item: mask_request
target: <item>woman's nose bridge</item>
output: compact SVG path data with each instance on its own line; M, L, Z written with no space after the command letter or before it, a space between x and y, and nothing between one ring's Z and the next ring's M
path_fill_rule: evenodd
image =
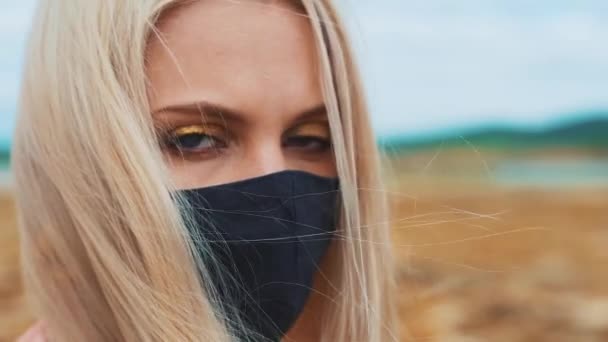
M263 175L283 171L287 169L287 161L283 152L280 140L269 136L265 136L258 139L251 145L246 154L248 154L246 164L242 167L247 167L249 172L255 173L259 175Z

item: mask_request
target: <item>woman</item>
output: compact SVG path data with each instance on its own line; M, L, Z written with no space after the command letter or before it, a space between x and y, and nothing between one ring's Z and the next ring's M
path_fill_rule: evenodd
M25 275L34 308L44 325L24 337L64 341L397 341L392 301L393 276L385 202L382 196L377 153L352 55L334 7L326 0L280 1L58 0L41 2L31 36L23 84L20 114L13 153Z

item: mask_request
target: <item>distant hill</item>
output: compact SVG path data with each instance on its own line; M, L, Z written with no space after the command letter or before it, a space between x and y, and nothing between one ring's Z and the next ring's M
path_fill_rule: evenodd
M10 158L10 144L9 140L5 137L0 136L0 171L8 166Z
M8 165L10 158L10 153L8 148L3 148L1 145L0 147L0 167L5 166L3 165Z
M8 167L10 160L10 155L8 151L0 150L0 171L5 168Z
M557 125L541 130L527 130L523 129L494 127L482 129L470 130L461 134L454 134L423 139L393 138L381 140L381 147L396 152L408 150L421 150L429 148L436 148L440 143L444 147L459 147L469 145L473 145L479 148L505 149L554 148L564 147L594 149L608 149L608 116L603 114L604 118L589 119Z
M460 134L448 134L425 138L393 137L379 140L381 148L395 152L425 150L441 145L445 148L454 147L462 147L473 145L478 148L484 148L510 150L518 149L555 148L561 147L608 150L608 113L595 112L595 118L559 124L540 130L494 127L468 130ZM10 158L10 147L0 144L0 167L8 165Z

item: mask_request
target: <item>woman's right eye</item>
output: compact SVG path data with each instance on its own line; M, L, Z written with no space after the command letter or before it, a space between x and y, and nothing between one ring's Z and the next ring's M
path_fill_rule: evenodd
M220 150L227 147L227 143L223 133L218 131L218 128L214 129L204 126L197 125L195 126L191 126L181 127L169 132L168 136L164 139L164 145L172 151L182 155L189 155L215 153L220 152Z

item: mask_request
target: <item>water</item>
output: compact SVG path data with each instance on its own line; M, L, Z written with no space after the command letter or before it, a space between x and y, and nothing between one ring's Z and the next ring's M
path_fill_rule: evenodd
M552 187L604 187L608 188L608 160L509 160L498 164L492 173L495 180L500 184L511 186Z

